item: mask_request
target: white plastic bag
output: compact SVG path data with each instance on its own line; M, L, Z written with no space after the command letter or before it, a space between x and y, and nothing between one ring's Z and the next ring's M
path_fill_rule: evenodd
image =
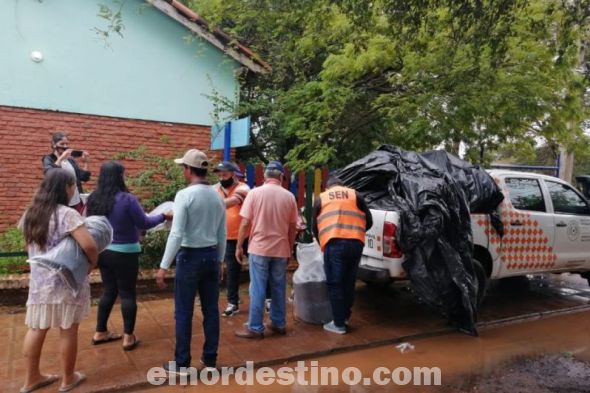
M174 206L174 202L168 201L159 205L150 212L149 211L148 216L154 216L159 214L163 214L173 210ZM154 231L165 230L169 230L171 227L171 221L164 221L164 222L148 230L148 232Z
M408 342L403 342L396 346L396 347L402 354L414 351L415 349L414 345Z
M323 254L319 244L315 240L311 243L297 243L297 259L299 266L293 276L293 283L298 284L310 282L325 282L326 278L324 268Z
M325 324L333 319L331 305L329 298L324 267L323 255L320 247L318 243L314 241L313 243L298 243L297 248L297 258L299 265L293 276L293 289L294 295L293 308L294 316L299 320L313 324Z
M29 264L37 264L46 268L57 271L62 277L67 285L76 297L88 273L88 269L89 263L86 255L73 237L67 236L62 240L53 248L47 252L28 259ZM113 229L106 217L102 216L91 216L84 219L84 223L86 228L95 241L99 252L103 251L111 244L113 237Z

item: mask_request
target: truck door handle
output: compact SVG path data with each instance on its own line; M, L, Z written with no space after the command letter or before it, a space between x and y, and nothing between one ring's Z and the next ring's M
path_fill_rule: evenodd
M520 221L514 220L516 221L511 221L510 224L512 226L521 226L524 224Z
M565 227L568 225L565 222L561 221L557 223L556 222L556 227Z

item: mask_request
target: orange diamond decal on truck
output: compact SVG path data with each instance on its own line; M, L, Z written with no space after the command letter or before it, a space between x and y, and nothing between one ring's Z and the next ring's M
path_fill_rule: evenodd
M475 222L482 228L489 239L489 243L494 247L496 253L500 255L500 260L505 264L507 269L511 270L516 269L544 269L554 267L557 257L553 252L553 248L548 245L549 239L541 228L539 222L533 218L528 213L516 211L507 198L500 204L502 211L500 212L501 220L505 229L505 234L503 238L500 238L495 231L489 227L488 221L480 218ZM522 226L514 227L510 225L514 221L520 221ZM503 184L502 189L505 196L508 195L508 191ZM501 184L499 177L494 179L496 183Z

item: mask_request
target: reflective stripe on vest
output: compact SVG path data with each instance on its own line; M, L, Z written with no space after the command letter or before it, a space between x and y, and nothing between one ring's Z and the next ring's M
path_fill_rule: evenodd
M321 209L317 220L318 230L318 235L322 251L330 240L335 238L344 239L354 239L359 240L364 243L365 239L366 225L366 218L364 213L357 206L355 190L344 187L337 186L331 188L320 195L321 203Z
M226 220L227 240L238 240L238 235L239 229L242 219L240 215L241 204L237 204L226 209ZM231 197L235 192L243 183L239 182L234 187L230 189L228 194L226 195L223 188L219 184L218 191L223 199Z

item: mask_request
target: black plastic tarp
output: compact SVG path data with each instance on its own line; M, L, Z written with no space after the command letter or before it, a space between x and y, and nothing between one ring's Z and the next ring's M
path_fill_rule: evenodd
M502 191L487 172L443 151L420 153L405 151L394 146L384 145L374 152L335 173L346 185L355 189L363 195L371 209L394 210L400 213L400 223L398 231L398 243L406 257L403 266L416 293L428 304L447 316L452 323L465 332L476 335L477 307L477 285L472 257L473 249L470 213L482 213L493 214L503 199ZM501 223L494 219L497 230L502 233Z

